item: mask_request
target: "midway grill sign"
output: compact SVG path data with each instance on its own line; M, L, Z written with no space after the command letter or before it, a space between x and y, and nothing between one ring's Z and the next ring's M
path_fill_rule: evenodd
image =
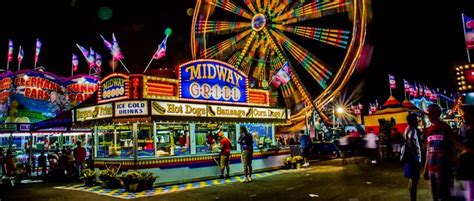
M128 99L129 97L129 77L126 75L114 73L106 77L102 80L100 81L98 93L98 103L104 103L119 100Z
M222 102L226 103L230 102L237 103L248 103L248 80L246 75L229 64L215 60L205 60L196 60L178 66L177 72L180 83L179 90L179 95L181 99L196 100L206 102Z

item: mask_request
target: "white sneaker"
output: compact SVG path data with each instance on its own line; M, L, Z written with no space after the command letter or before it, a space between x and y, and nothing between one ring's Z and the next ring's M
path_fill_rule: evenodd
M308 167L309 165L309 163L305 163L301 166L304 167Z
M250 183L252 180L251 176L248 176L247 179Z

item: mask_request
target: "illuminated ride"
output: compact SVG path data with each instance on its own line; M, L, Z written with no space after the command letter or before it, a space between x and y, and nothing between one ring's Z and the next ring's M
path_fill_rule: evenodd
M207 58L221 60L234 66L246 74L251 82L251 88L266 88L280 69L287 61L289 67L291 80L280 87L286 106L292 109L292 120L303 117L305 110L301 108L314 109L327 121L330 120L319 111L338 94L345 85L354 71L364 43L366 26L366 6L364 0L349 0L301 1L284 0L280 1L266 0L262 1L256 0L233 1L229 0L197 0L194 12L191 33L191 47L193 59ZM304 107L300 106L305 102L309 104Z

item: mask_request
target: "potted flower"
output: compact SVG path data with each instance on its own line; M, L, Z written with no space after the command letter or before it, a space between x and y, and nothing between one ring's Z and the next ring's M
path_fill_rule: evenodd
M117 171L110 169L106 170L101 170L99 173L99 178L102 182L103 189L104 188L119 188L120 186L120 181L118 178Z
M302 160L303 162L303 157L299 155L292 157L292 163L294 168L299 169L301 166Z
M159 176L154 176L152 172L141 172L140 188L142 190L149 190L153 188L153 185L155 181L158 177Z
M290 169L292 166L292 158L293 157L289 156L285 158L284 158L283 162L284 162L286 168Z
M137 192L138 190L138 186L140 182L141 178L141 176L139 172L134 171L132 172L128 172L123 175L120 178L122 181L126 190L130 192Z
M84 180L84 182L85 186L92 187L94 184L96 172L90 169L86 169L82 170L82 177Z

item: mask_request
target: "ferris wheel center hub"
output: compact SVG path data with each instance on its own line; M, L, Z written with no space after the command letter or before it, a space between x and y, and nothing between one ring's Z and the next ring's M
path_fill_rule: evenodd
M260 13L253 16L251 24L254 31L259 31L263 29L266 25L266 16L263 14Z

